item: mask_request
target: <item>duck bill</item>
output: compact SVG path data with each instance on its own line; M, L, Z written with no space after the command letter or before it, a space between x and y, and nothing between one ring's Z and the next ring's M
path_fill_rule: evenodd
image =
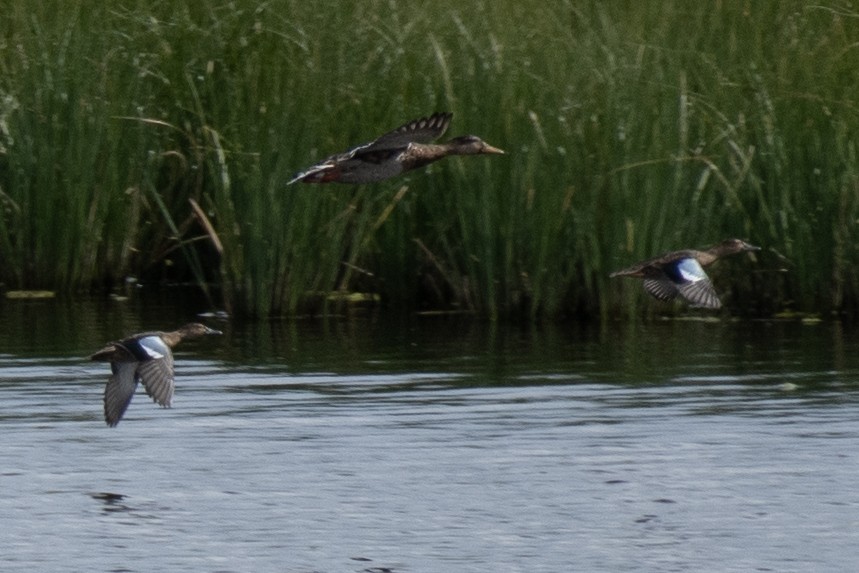
M504 151L500 149L487 144L483 150L482 149L482 153L489 154L505 154L505 152Z

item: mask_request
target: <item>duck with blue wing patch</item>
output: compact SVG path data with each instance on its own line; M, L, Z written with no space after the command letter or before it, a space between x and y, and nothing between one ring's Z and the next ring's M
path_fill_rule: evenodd
M106 423L112 427L117 425L127 409L140 382L149 396L162 407L170 407L174 390L174 363L172 349L182 341L207 335L223 333L198 323L190 323L173 332L148 332L136 334L109 344L89 357L91 361L110 362L112 373L105 388L104 397L104 412Z
M712 309L720 309L721 302L710 280L703 267L711 264L721 257L742 252L759 250L759 248L739 239L730 239L703 251L689 249L666 253L613 273L610 277L623 276L642 278L645 290L659 300L670 301L679 296L689 302L691 306Z

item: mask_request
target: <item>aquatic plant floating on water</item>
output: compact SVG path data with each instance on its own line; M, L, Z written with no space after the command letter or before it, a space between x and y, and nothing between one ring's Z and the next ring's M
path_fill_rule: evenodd
M351 184L360 184L382 181L414 169L422 167L448 156L455 155L504 154L502 150L488 144L477 136L467 135L456 137L446 142L435 144L431 142L442 136L449 126L453 113L436 113L431 116L413 120L381 136L373 141L353 148L343 153L330 156L321 162L299 173L287 183L288 185L300 181L307 183L318 183L337 182Z
M171 332L147 332L132 335L126 338L109 344L88 358L93 361L110 362L112 373L105 388L104 397L104 411L106 423L112 427L118 424L133 398L138 382L142 382L147 394L157 403L163 407L170 407L174 390L174 363L172 349L184 340L223 333L198 323L191 323Z
M717 309L721 307L721 303L711 282L703 267L711 264L721 257L742 252L760 250L759 248L739 239L729 239L702 251L692 249L669 252L638 263L630 267L612 273L610 277L625 276L644 279L644 289L658 300L669 301L679 296L685 299L694 307Z

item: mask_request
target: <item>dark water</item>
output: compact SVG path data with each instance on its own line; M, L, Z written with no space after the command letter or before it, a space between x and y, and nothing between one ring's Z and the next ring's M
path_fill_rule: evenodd
M448 319L291 321L242 324L207 321L225 330L224 337L187 343L177 351L177 391L172 410L159 409L140 392L117 429L102 423L101 395L108 368L80 358L120 335L155 328L170 329L194 318L194 304L164 302L0 302L0 435L0 571L447 572L688 571L853 571L859 562L859 333L835 324L676 321L643 325L508 327Z

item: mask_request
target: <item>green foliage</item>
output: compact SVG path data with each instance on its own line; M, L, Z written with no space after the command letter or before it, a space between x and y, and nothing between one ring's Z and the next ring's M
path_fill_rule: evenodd
M784 309L856 313L859 296L859 172L853 134L857 121L859 14L817 2L587 2L475 1L322 3L286 1L162 2L3 4L0 85L0 280L12 287L76 290L117 283L125 276L219 284L226 305L237 314L265 315L333 310L332 290L377 292L392 308L463 309L491 317L626 316L665 310L631 281L608 281L609 271L666 250L704 246L735 235L765 247L756 260L741 256L714 267L714 281L736 312L768 314ZM284 185L294 171L437 109L455 112L450 135L473 133L508 151L506 156L449 159L399 179L364 187ZM203 215L194 217L189 198L201 205Z

